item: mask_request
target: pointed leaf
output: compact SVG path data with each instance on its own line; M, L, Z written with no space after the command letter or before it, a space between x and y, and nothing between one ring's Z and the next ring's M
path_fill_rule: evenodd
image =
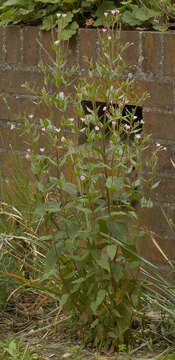
M114 245L108 245L107 248L107 253L110 259L113 260L115 256L116 252L116 246Z

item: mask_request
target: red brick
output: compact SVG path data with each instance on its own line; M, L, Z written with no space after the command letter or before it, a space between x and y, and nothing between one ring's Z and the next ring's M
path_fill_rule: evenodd
M148 96L145 102L144 100L144 106L155 107L157 107L165 109L172 109L174 105L173 94L173 85L170 83L165 83L156 81L140 80L136 80L135 83L134 87L134 91L137 96L142 96L143 92L148 92L149 94L149 98Z
M147 134L151 134L153 139L171 140L175 141L174 140L175 128L175 114L156 112L146 112L145 110L144 115L144 122L145 120L144 127L144 132Z
M56 54L52 47L52 45L56 39L56 32L54 31L41 31L41 59L44 64L52 64L52 60L56 61Z
M138 60L139 54L139 32L135 31L122 31L120 36L120 40L122 44L129 42L130 45L129 46L123 53L123 58L125 62L129 65L131 65L131 67L129 67L128 72L133 72L137 71Z
M9 26L5 28L6 30L6 46L7 52L6 59L7 63L12 64L19 64L21 61L21 50L20 31L20 27L16 26Z
M16 128L15 127L12 131L10 128L10 125L5 124L5 122L0 122L0 148L9 151L17 151L15 150L21 151L25 151L27 147L26 143L29 139L29 136L25 135Z
M167 260L166 259L162 254L160 250L161 249L167 257L171 260L175 260L175 244L174 239L169 233L169 237L165 236L154 236L153 238L156 242L156 244L155 244L151 238L151 236L146 236L138 241L138 251L140 255L149 261L156 265L156 263L159 267L159 269L163 269L160 267L162 263L163 264L167 264ZM157 243L158 246L156 246Z
M26 82L28 82L32 88L34 86L38 88L41 88L43 84L43 76L40 72L24 71L15 71L9 70L7 71L1 71L0 74L0 80L1 78L0 85L0 92L19 94L27 94L28 92L21 86Z
M154 182L159 181L160 181L160 183L158 187L152 191L152 193L151 197L156 200L162 202L167 203L174 203L175 201L175 178L170 178L159 176L158 175Z
M29 114L33 113L36 114L38 109L38 108L29 98L23 97L7 96L5 97L7 104L5 103L4 98L3 96L0 96L0 108L1 110L0 115L0 119L5 120L21 120L21 115L25 113Z
M23 174L24 172L25 176L29 175L31 171L30 168L28 160L23 157L25 156L14 154L16 153L4 151L0 151L0 158L1 170L1 174L2 178L4 177L15 176L15 175L18 170L18 166L22 168L20 169L23 169Z
M171 157L173 157L175 163L174 148L174 147L170 145L166 145L166 150L163 150L159 152L157 156L158 158L157 164L156 167L157 174L162 177L166 177L173 178L175 175L175 170L171 162ZM148 149L142 154L143 160L147 159L148 161L152 156L152 154L156 147L156 143L152 145L150 145L149 149ZM144 173L145 171L145 176L149 176L148 171L150 170L146 167L145 166Z
M68 68L69 68L75 65L78 65L77 52L77 38L78 37L74 36L68 41L64 41L64 51L66 52L66 56L67 64Z
M80 56L80 60L79 58L80 66L80 67L84 69L88 69L88 65L84 59L83 60L83 56L86 56L89 60L92 59L94 63L95 62L97 58L97 30L93 29L80 29L79 33L79 37L80 45L79 43L80 49L79 48Z
M138 208L137 211L139 225L142 227L146 227L147 229L152 231L158 234L167 233L169 233L169 228L165 218L164 217L160 208L161 207L155 206L151 208ZM166 207L165 210L166 212Z
M23 29L24 39L23 43L24 57L24 64L30 66L38 65L39 63L39 45L37 41L38 38L39 40L39 27L25 26Z
M151 75L157 75L160 71L161 61L161 35L160 33L152 32L143 32L142 35L142 50L143 60L142 67L142 71Z
M3 61L3 35L4 27L0 26L0 63L4 62Z
M174 60L175 48L175 33L173 32L168 32L163 34L164 36L164 75L169 76L175 76L175 64Z

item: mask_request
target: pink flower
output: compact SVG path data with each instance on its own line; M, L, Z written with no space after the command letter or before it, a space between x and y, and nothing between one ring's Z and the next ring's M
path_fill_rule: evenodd
M135 136L138 140L139 138L140 140L141 136L140 134L136 134Z
M80 178L81 181L84 181L85 180L85 176L83 175L81 175Z
M69 121L73 122L74 120L74 118L69 118Z
M61 13L57 13L57 17L60 17L61 15Z
M34 116L33 114L29 114L28 117L32 119Z
M117 10L113 10L110 12L114 15L115 14L119 14L119 10L115 9Z
M42 132L45 132L46 128L45 130L45 127L43 127L41 128Z
M114 121L112 121L112 125L115 125L117 123Z
M159 147L160 147L160 143L156 143L156 146Z
M108 16L108 12L104 12L104 16L107 17Z
M103 32L107 32L107 29L105 28L102 29Z
M16 126L13 124L11 124L10 129L11 130L13 130Z
M130 129L130 125L126 124L124 126L126 130L129 130Z
M56 128L55 130L58 134L61 130L60 128Z
M44 152L45 150L46 149L41 147L40 150L40 152Z
M26 151L29 153L30 151L31 153L31 149L29 147Z
M64 19L67 15L68 14L62 14L62 16Z
M97 126L95 126L95 130L98 131L99 131L99 127Z
M85 120L85 118L81 117L80 118L80 119L83 123Z

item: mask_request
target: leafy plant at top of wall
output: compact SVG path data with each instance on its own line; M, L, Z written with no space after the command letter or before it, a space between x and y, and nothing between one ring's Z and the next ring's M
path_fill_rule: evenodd
M22 24L33 25L42 24L41 29L45 30L49 30L57 25L57 13L66 13L67 16L64 27L64 39L66 40L76 33L79 27L98 27L104 25L104 12L112 10L116 8L120 9L121 21L124 29L130 28L134 28L138 26L145 28L161 31L167 30L169 25L169 21L175 20L174 19L175 6L172 0L161 0L157 1L153 0L148 0L144 1L138 0L117 1L111 0L64 0L66 1L58 0L32 0L28 1L24 0L0 0L0 25L17 24Z
M29 280L25 276L25 270L19 280L24 281L24 286L33 287L59 299L60 309L71 316L72 322L68 324L86 344L113 349L124 343L128 344L131 340L133 312L137 313L141 306L141 282L138 278L140 267L140 259L136 249L136 243L144 232L138 225L134 203L138 202L142 207L152 207L151 192L159 184L154 182L157 156L162 147L155 144L149 145L149 136L142 136L141 131L144 122L142 118L138 119L137 112L140 102L145 100L146 94L141 97L135 96L134 81L129 77L123 77L126 66L122 55L129 45L120 43L119 11L115 10L105 15L105 26L98 34L100 43L97 63L85 58L89 67L88 78L81 76L77 79L78 66L69 67L66 61L66 53L62 39L65 17L61 15L58 20L58 38L53 45L56 55L56 61L52 61L52 66L41 66L44 76L44 85L41 92L35 93L35 103L47 108L48 116L38 119L32 114L26 115L23 131L33 136L26 147L26 157L31 163L31 168L35 178L35 193L31 200L35 207L33 214L32 227L27 227L25 233L31 253L25 263L25 268L30 270ZM46 233L43 227L46 221L48 225ZM149 176L146 178L141 170L145 170ZM150 147L149 156L144 153ZM97 101L101 98L102 108ZM55 91L50 92L50 84ZM144 163L140 155L144 154ZM129 105L132 97L133 106ZM26 88L30 90L30 86L26 84Z

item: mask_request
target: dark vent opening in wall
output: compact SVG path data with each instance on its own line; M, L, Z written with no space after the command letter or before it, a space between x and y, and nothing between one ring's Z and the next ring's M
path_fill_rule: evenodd
M138 129L137 134L141 133L142 129L143 115L143 110L141 106L131 105L125 105L122 112L122 119L120 120L116 120L125 125L129 123L129 119L133 113L134 118L133 122L137 131ZM95 101L95 107L98 108L98 117L103 124L104 120L104 116L105 112L104 108L106 107L106 103L97 101L96 103ZM93 110L93 105L91 101L82 101L81 104L83 108L84 114L87 115L91 112L87 109ZM87 141L86 140L86 136L82 134L81 138L79 139L79 143L82 144ZM106 129L105 133L106 137L110 136L111 130L111 126L107 128ZM124 140L127 136L126 131L121 134L121 139ZM129 138L132 142L133 139L134 141L135 133L132 133ZM113 104L114 110L118 106L117 104ZM91 124L91 131L94 127L93 124L92 126Z
M122 123L124 124L128 124L129 120L131 116L132 113L134 117L133 124L135 127L136 130L137 128L137 134L140 134L142 130L143 124L143 109L141 106L129 105L125 105L122 112ZM132 133L130 136L130 140L133 141L136 134L136 133ZM126 136L126 134L122 134L122 138L123 140Z

